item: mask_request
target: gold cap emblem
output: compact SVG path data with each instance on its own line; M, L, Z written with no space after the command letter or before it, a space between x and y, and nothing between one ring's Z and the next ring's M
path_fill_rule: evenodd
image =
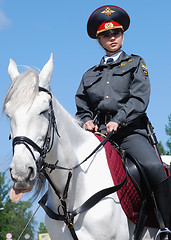
M110 8L108 7L103 11L100 13L107 15L105 16L110 16L111 14L115 12L116 11L114 11Z
M105 29L109 29L114 27L113 23L111 22L105 24Z

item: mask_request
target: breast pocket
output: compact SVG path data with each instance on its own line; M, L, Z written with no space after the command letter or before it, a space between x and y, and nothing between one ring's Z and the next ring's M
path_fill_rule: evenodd
M103 98L104 93L103 92L103 84L101 80L102 79L102 75L100 74L93 74L95 75L91 75L86 78L84 82L84 90L85 92L88 96L91 101L93 107L96 107Z
M102 74L98 72L99 73L91 73L91 75L89 75L85 78L84 83L84 87L87 88L91 87L92 86L98 82L102 78Z
M129 91L130 86L133 79L133 73L135 69L134 68L130 66L124 67L119 67L119 66L115 69L114 70L112 76L112 88L116 91L122 92L124 93L128 93Z

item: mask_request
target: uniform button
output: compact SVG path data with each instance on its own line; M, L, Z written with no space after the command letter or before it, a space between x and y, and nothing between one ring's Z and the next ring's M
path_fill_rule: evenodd
M110 96L106 96L106 99L110 98L108 97Z
M111 82L107 81L106 84L109 84Z
M124 121L122 125L125 126L126 124Z

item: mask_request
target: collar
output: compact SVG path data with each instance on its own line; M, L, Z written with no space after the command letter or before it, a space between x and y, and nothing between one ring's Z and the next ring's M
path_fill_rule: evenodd
M112 58L114 62L118 59L122 52L123 51L121 51L117 53L112 55L113 56L109 56L111 57L105 55L103 58L104 60L104 64L106 64L107 60L110 58Z
M131 56L126 54L124 51L120 51L122 52L118 52L120 53L118 57L117 56L117 60L116 58L114 64L118 64L123 61L127 60L131 58ZM106 67L106 64L104 64L104 59L105 55L101 60L99 65L96 65L95 68L96 69L100 67ZM114 55L116 55L115 53Z

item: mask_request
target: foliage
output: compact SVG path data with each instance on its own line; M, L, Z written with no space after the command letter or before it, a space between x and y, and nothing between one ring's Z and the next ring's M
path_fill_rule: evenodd
M0 238L1 240L5 240L6 239L6 235L9 231L13 235L12 239L15 240L17 239L32 215L32 213L30 209L31 205L31 201L21 201L17 203L12 202L9 198L8 196L9 190L9 186L5 182L5 175L4 173L0 173L0 208L4 208L0 212ZM26 231L26 233L28 233L32 240L34 237L34 227L35 223L33 220L29 225ZM25 240L24 235L23 237L22 235L21 240Z
M167 155L168 153L164 148L161 141L160 141L157 146L161 155Z
M4 200L9 191L8 184L5 184L5 173L0 173L0 209L2 207L2 203Z
M169 121L168 125L165 126L165 129L166 133L169 137L169 138L166 144L167 144L167 146L169 150L169 155L171 155L171 113L168 117L168 121Z
M40 224L38 234L43 233L48 233L47 229L43 222L40 222Z
M38 240L39 238L39 234L48 233L47 229L43 222L40 222L38 233Z

